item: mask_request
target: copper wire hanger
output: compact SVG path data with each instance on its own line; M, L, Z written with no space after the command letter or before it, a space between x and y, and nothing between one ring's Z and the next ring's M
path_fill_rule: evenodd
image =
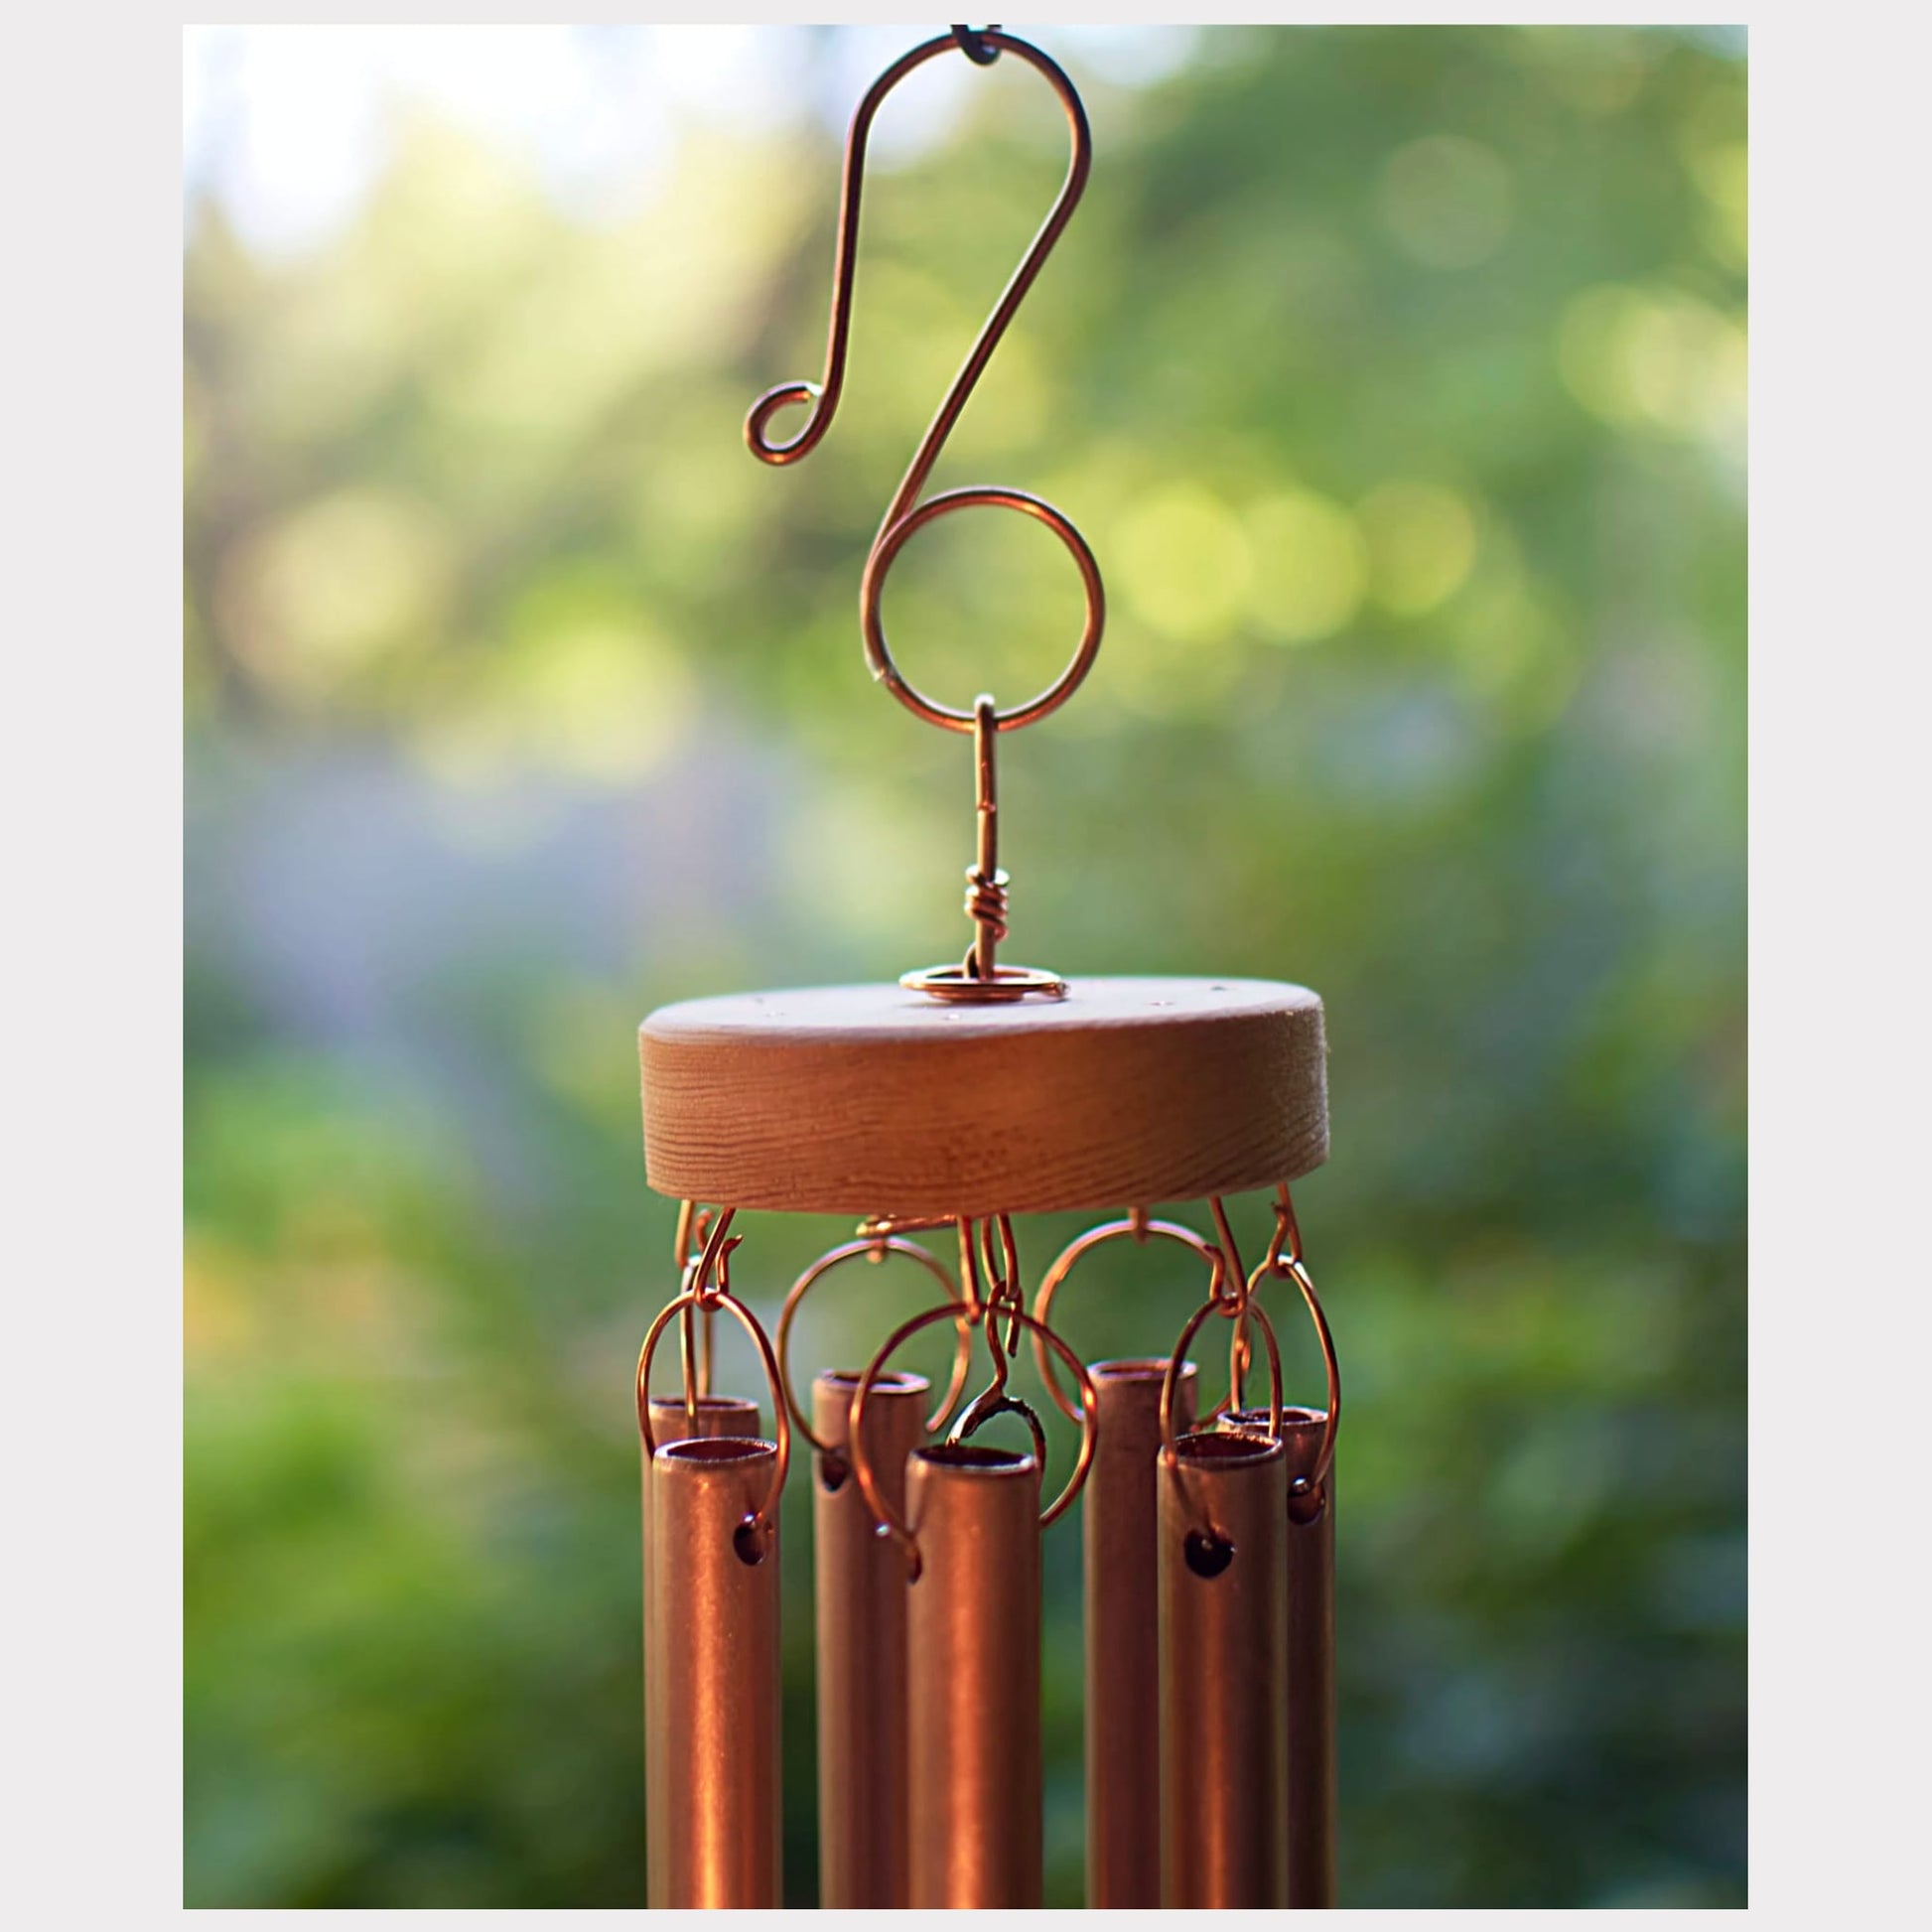
M1097 562L1079 529L1055 505L1031 492L996 484L952 488L920 500L926 483L973 390L1077 206L1091 169L1091 135L1083 105L1069 77L1047 54L998 28L957 28L909 51L880 75L855 109L845 145L825 372L818 381L796 380L769 388L754 402L744 425L747 445L759 460L777 467L800 461L817 447L834 421L845 381L856 281L859 225L868 138L879 108L897 85L924 64L954 51L983 67L1010 53L1044 76L1065 110L1073 146L1058 195L946 392L889 504L867 556L860 593L861 630L869 669L915 716L942 729L975 734L979 839L975 865L968 870L967 911L976 932L964 964L905 975L906 987L947 999L1014 999L1033 993L1060 997L1066 984L1052 973L996 964L995 948L1006 935L1007 876L997 867L994 743L997 734L1037 722L1065 703L1090 670L1104 630L1104 593ZM946 705L917 690L899 670L887 640L880 607L886 575L905 542L930 521L971 506L1014 509L1045 524L1063 542L1081 575L1085 606L1081 636L1071 658L1053 682L1026 702L1002 711L984 694L969 710ZM773 442L768 426L779 410L809 404L811 416L789 441Z

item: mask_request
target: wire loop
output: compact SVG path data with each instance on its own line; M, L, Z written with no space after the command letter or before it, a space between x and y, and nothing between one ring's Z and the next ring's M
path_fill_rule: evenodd
M795 1281L783 1304L775 1333L775 1358L784 1397L795 1428L812 1449L822 1455L844 1451L840 1446L827 1445L814 1434L803 1406L796 1400L791 1383L788 1356L791 1326L804 1296L818 1281L844 1263L863 1258L876 1262L893 1253L920 1263L957 1303L959 1340L950 1381L936 1409L924 1425L925 1434L936 1434L950 1417L962 1393L970 1365L972 1322L950 1275L933 1254L915 1243L888 1235L864 1236L830 1250L811 1264Z
M1056 1258L1044 1276L1034 1306L1034 1314L1040 1323L1048 1321L1053 1299L1075 1265L1093 1249L1115 1239L1130 1238L1141 1244L1156 1236L1178 1243L1207 1262L1210 1270L1209 1297L1213 1304L1222 1302L1227 1268L1221 1251L1181 1224L1148 1218L1145 1209L1134 1209L1123 1219L1100 1224L1077 1236ZM1070 1420L1078 1420L1079 1409L1066 1395L1056 1377L1045 1344L1035 1340L1036 1367L1053 1403Z
M989 1388L971 1403L947 1433L947 1445L957 1445L968 1441L980 1428L1000 1414L1016 1414L1026 1422L1032 1437L1039 1478L1042 1482L1046 1463L1046 1449L1044 1433L1037 1413L1024 1400Z
M949 1304L925 1311L903 1322L889 1336L864 1370L852 1398L848 1423L849 1462L874 1520L886 1530L904 1552L911 1580L918 1578L921 1562L915 1533L891 1507L866 1456L863 1424L865 1404L890 1359L903 1343L933 1322L958 1315L957 1305ZM1019 1325L1046 1339L1077 1379L1081 1392L1082 1432L1075 1465L1063 1490L1038 1517L1042 1530L1059 1518L1079 1493L1091 1465L1097 1430L1095 1389L1088 1371L1065 1342L1032 1315L1020 1311L1012 1317ZM981 1420L997 1412L987 1399L1005 1400L1003 1381L975 1400L974 1408L987 1404ZM993 1326L1002 1311L994 1304L982 1304L978 1318Z
M790 1434L785 1393L771 1344L753 1312L732 1294L720 1290L711 1305L728 1311L741 1322L759 1350L770 1388L773 1406L774 1466L763 1501L740 1525L757 1533L776 1530L778 1505L789 1463ZM649 1419L648 1379L653 1356L660 1338L672 1318L699 1305L697 1291L688 1288L661 1311L648 1330L640 1351L636 1371L636 1407L639 1431L646 1458L654 1457L656 1446ZM686 1399L689 1410L693 1392L687 1384Z
M1179 1459L1173 1423L1174 1400L1188 1345L1209 1313L1218 1313L1234 1318L1226 1305L1212 1298L1199 1307L1184 1327L1164 1375L1159 1410L1162 1466L1169 1477L1180 1486L1190 1511L1208 1535L1223 1542L1226 1538L1187 1491ZM1271 1378L1266 1441L1274 1445L1282 1444L1283 1379L1281 1358L1274 1326L1258 1303L1245 1310L1262 1332L1270 1364Z
M1315 1328L1322 1355L1326 1385L1325 1425L1322 1446L1311 1475L1295 1479L1291 1493L1319 1502L1333 1458L1338 1432L1341 1392L1338 1359L1329 1326L1303 1256L1303 1243L1288 1181L1277 1182L1274 1205L1275 1227L1264 1259L1247 1281L1250 1299L1264 1277L1294 1279Z
M1342 1397L1338 1361L1331 1332L1310 1275L1300 1258L1285 1260L1279 1272L1295 1280L1315 1328L1322 1355L1326 1385L1325 1424L1322 1445L1312 1471L1291 1484L1292 1493L1319 1498L1333 1461ZM1258 1300L1253 1299L1253 1291L1270 1271L1269 1262L1264 1258L1250 1279L1250 1312L1257 1320L1266 1320Z

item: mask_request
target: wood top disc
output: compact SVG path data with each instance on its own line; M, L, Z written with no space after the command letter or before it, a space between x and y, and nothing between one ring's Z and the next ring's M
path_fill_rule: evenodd
M884 984L707 998L659 1009L639 1031L647 1179L670 1196L767 1210L914 1218L1122 1207L1257 1189L1304 1174L1326 1159L1325 1049L1319 997L1302 986L1249 980L1099 978L1074 980L1064 1001L988 1006L945 1004Z

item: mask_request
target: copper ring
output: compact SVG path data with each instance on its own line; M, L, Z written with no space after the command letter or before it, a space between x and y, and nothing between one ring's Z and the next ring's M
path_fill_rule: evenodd
M1221 1302L1210 1300L1197 1309L1183 1329L1164 1376L1159 1409L1162 1465L1171 1477L1183 1485L1173 1427L1173 1406L1180 1370L1184 1363L1187 1348L1206 1316L1217 1311L1232 1319L1232 1311ZM1268 1440L1272 1444L1282 1443L1283 1375L1277 1338L1271 1321L1258 1304L1250 1304L1246 1311L1260 1326L1268 1351L1271 1373ZM1196 1510L1197 1521L1213 1536L1220 1536L1210 1520Z
M851 1399L848 1429L851 1466L875 1522L882 1525L906 1554L911 1578L916 1579L921 1564L915 1534L887 1504L864 1452L862 1430L864 1404L893 1352L931 1322L956 1316L956 1307L950 1305L926 1311L903 1323L889 1336L863 1373ZM992 1310L994 1319L1010 1313L1012 1320L1045 1337L1080 1381L1083 1417L1080 1446L1073 1471L1061 1493L1039 1516L1040 1528L1048 1527L1070 1506L1083 1484L1091 1464L1097 1431L1097 1397L1088 1371L1062 1339L1025 1311Z
M1126 1219L1102 1224L1083 1232L1056 1257L1043 1278L1033 1309L1036 1320L1047 1322L1053 1298L1074 1265L1088 1252L1110 1240L1127 1237L1139 1242L1152 1235L1175 1241L1208 1262L1211 1272L1209 1296L1218 1306L1227 1268L1222 1252L1191 1229L1176 1223L1132 1216ZM1078 1420L1079 1412L1058 1383L1045 1344L1035 1339L1036 1367L1053 1403L1070 1420Z
M810 1265L794 1284L783 1305L775 1332L775 1358L783 1394L795 1427L813 1450L824 1456L836 1451L816 1437L801 1405L795 1400L789 1374L788 1353L791 1325L803 1296L815 1283L842 1263L864 1256L875 1259L889 1252L919 1261L938 1281L943 1289L958 1302L957 1286L936 1257L917 1244L887 1235L854 1240L833 1249ZM935 1434L944 1426L959 1398L970 1368L971 1318L962 1302L959 1306L959 1343L950 1382L936 1410L923 1426L925 1434Z
M1287 1275L1296 1281L1315 1327L1322 1354L1326 1383L1326 1420L1321 1449L1311 1475L1295 1479L1297 1494L1320 1490L1332 1465L1338 1429L1341 1392L1338 1360L1329 1326L1309 1273L1299 1257L1285 1257L1278 1268L1271 1270L1266 1260L1257 1267L1249 1281L1250 1312L1259 1317L1262 1311L1253 1292L1263 1277L1271 1273Z
M921 720L959 733L974 730L975 713L938 703L917 690L900 672L886 641L881 606L885 577L902 545L927 523L949 512L974 506L1007 507L1034 516L1055 532L1072 555L1081 577L1087 605L1081 637L1071 660L1051 684L1022 705L995 713L996 730L1016 730L1048 716L1069 698L1086 676L1098 651L1104 624L1104 592L1096 559L1081 533L1058 508L1026 490L997 486L970 486L937 493L887 527L868 558L861 586L862 628L867 662L874 676Z
M964 965L948 963L902 974L898 982L903 989L945 1001L979 1004L993 1004L1016 1001L1035 995L1054 999L1066 997L1068 981L1047 970L1016 965L998 967L990 980L972 975Z
M789 1462L790 1433L785 1394L770 1342L751 1311L729 1292L718 1290L709 1306L725 1308L735 1315L755 1342L764 1366L773 1399L775 1462L764 1500L748 1520L776 1528L778 1506ZM636 1370L636 1406L639 1430L646 1458L654 1457L656 1448L649 1420L648 1378L652 1359L660 1338L672 1318L688 1309L702 1306L697 1290L686 1290L665 1307L653 1322L641 1347Z

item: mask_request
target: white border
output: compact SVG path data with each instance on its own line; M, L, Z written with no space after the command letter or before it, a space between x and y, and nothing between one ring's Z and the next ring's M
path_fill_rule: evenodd
M179 1456L180 855L178 24L41 10L10 21L5 152L8 602L7 920L11 1495L8 1759L16 1795L5 1900L25 1924L145 1924L177 1910L181 1873ZM1928 1650L1916 1405L1926 1319L1918 1235L1928 966L1924 554L1923 88L1921 14L1903 7L1750 8L1754 181L1751 896L1753 1242L1752 1890L1758 1904L1888 1926L1923 1909L1916 1855ZM1490 20L1692 21L1687 9L1617 6L1489 10ZM1328 7L1322 22L1448 22L1449 9ZM414 19L502 19L493 8L429 6ZM1065 22L1140 11L1065 9Z

